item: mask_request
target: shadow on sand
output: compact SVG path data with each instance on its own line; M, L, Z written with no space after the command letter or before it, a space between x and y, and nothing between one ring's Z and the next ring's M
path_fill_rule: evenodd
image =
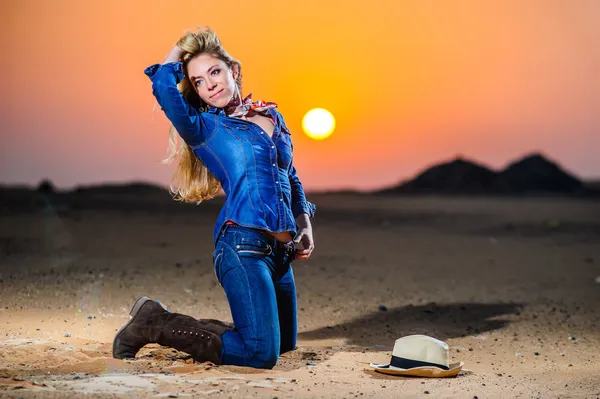
M410 305L369 314L335 325L299 333L299 339L314 340L343 338L347 340L347 345L357 345L363 347L370 347L383 345L391 347L396 339L402 336L413 334L423 334L433 336L442 340L476 334L502 328L511 323L505 316L514 315L519 315L524 305L512 303L460 303L439 305L435 303L430 303L425 305L417 306Z

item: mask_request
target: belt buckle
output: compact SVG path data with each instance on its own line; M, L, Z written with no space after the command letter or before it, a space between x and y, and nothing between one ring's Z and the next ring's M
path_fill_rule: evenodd
M289 254L293 254L295 251L295 247L293 243L294 242L284 243L285 248L285 252Z

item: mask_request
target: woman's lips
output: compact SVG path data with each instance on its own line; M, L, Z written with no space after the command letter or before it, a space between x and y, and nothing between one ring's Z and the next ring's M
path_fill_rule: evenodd
M224 89L221 89L221 90L214 94L210 97L211 99L219 95Z

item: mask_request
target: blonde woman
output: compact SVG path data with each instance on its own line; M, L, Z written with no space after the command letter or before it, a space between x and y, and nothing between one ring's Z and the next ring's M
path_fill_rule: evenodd
M291 264L294 259L304 261L310 257L314 247L311 219L316 207L307 200L293 163L293 146L290 133L274 102L252 101L251 96L242 97L242 65L226 52L216 34L211 29L200 29L181 38L162 63L149 66L145 72L152 82L153 94L173 126L170 133L171 156L179 158L172 191L176 199L197 203L215 196L222 187L226 199L215 225L213 259L216 277L226 293L235 326L214 320L198 320L188 316L170 312L159 302L143 297L136 302L130 313L132 317L115 336L112 350L115 358L134 358L139 349L149 343L156 343L189 353L195 360L260 368L273 368L280 354L295 348L297 332L296 288ZM182 147L177 151L177 134L183 141Z

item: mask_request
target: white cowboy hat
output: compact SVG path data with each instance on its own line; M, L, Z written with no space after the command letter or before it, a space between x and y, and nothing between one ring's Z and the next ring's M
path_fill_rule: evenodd
M390 364L370 364L376 371L387 374L405 376L428 377L455 377L461 372L464 362L449 364L449 348L446 343L435 338L424 335L411 335L396 339Z

